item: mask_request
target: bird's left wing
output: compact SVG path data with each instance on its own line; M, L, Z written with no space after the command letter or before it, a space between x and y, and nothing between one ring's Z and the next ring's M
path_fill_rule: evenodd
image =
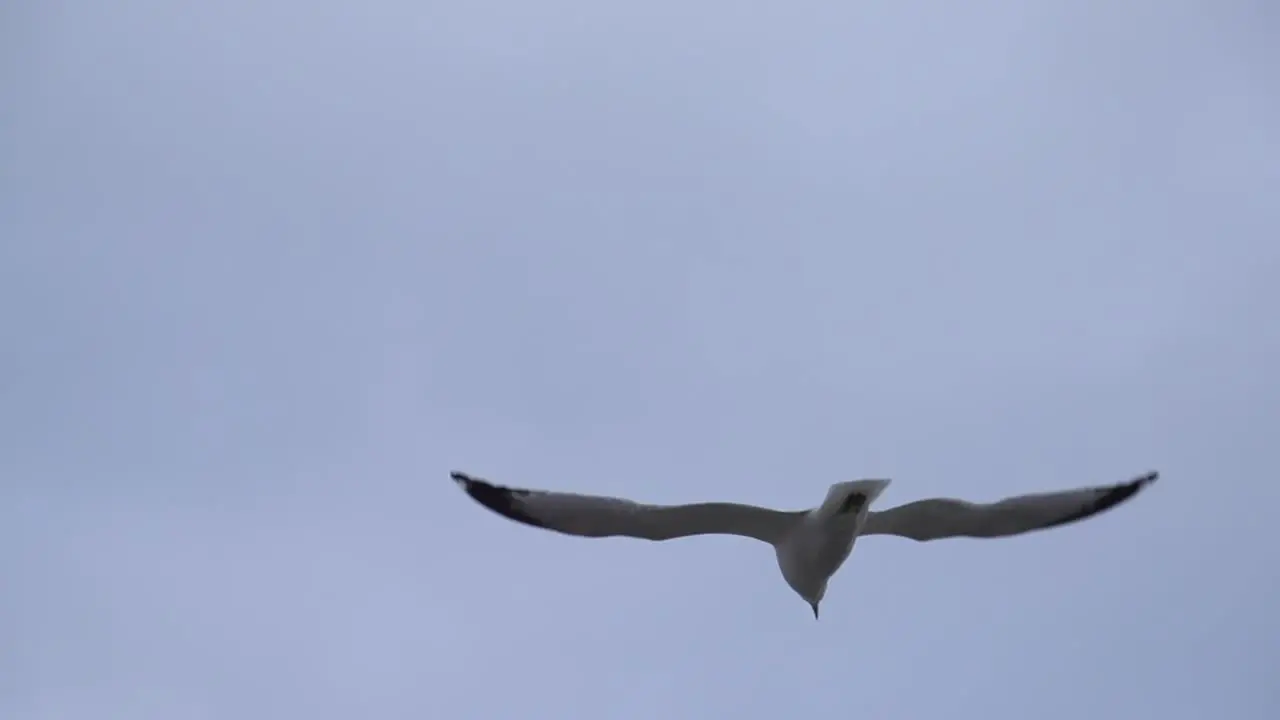
M860 535L884 534L896 535L922 541L953 537L990 538L1008 536L1064 525L1093 516L1125 502L1158 478L1158 472L1150 472L1120 484L1013 497L992 503L980 504L945 498L922 500L880 512L870 512Z
M587 537L624 536L658 541L704 534L728 534L749 537L773 544L784 537L806 513L781 511L733 503L706 503L683 505L652 505L616 498L503 487L455 470L450 476L475 500L492 511L518 522L566 534Z

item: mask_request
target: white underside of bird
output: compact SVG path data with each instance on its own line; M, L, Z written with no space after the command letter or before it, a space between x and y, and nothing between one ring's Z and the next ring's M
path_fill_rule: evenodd
M788 585L811 606L815 619L830 579L845 562L859 536L894 535L923 541L954 537L990 538L1011 536L1072 523L1093 516L1125 502L1159 477L1157 472L1148 472L1123 483L1011 497L986 504L946 498L925 499L878 512L869 508L891 483L889 479L861 479L833 484L821 505L805 511L783 511L736 503L703 503L679 505L653 505L617 498L505 487L455 470L450 476L476 501L495 512L520 523L581 537L628 537L658 541L707 534L728 534L753 538L773 545L781 572Z

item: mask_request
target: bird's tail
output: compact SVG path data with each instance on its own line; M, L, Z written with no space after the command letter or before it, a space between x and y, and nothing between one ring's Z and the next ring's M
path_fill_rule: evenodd
M831 486L823 503L821 512L829 517L840 514L857 514L865 511L884 491L890 483L890 479L862 479L837 483Z

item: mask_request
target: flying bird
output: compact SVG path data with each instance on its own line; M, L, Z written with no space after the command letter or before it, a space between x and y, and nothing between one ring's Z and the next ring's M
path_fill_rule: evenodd
M680 505L653 505L617 498L504 487L456 470L450 475L476 502L514 521L570 535L585 537L629 537L657 541L707 534L728 534L757 539L773 546L781 574L790 587L809 604L816 619L830 579L845 562L859 537L870 535L896 535L921 542L954 537L990 538L1003 537L1064 525L1088 518L1121 504L1158 478L1158 472L1151 471L1119 484L1011 497L986 504L947 498L925 499L878 512L868 509L890 484L889 479L862 479L832 484L821 506L803 511L782 511L737 503L704 503Z

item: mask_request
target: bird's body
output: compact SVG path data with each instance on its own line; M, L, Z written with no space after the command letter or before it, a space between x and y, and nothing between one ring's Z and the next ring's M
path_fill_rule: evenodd
M829 580L849 557L859 536L889 534L922 541L951 537L1002 537L1071 523L1098 514L1125 501L1159 476L1153 471L1121 484L1015 497L984 505L949 499L922 500L877 513L869 508L891 482L886 479L865 479L832 484L822 504L808 511L781 511L733 503L705 503L685 505L646 505L622 499L501 487L458 471L451 475L473 499L495 512L515 521L571 535L590 537L624 536L658 541L704 534L731 534L757 539L773 546L782 575L790 587L810 604L816 617Z
M833 485L822 505L802 514L783 537L774 546L779 568L788 585L811 604L816 618L818 605L825 593L827 583L849 557L861 527L865 522L870 505L889 484L889 480L860 480Z

